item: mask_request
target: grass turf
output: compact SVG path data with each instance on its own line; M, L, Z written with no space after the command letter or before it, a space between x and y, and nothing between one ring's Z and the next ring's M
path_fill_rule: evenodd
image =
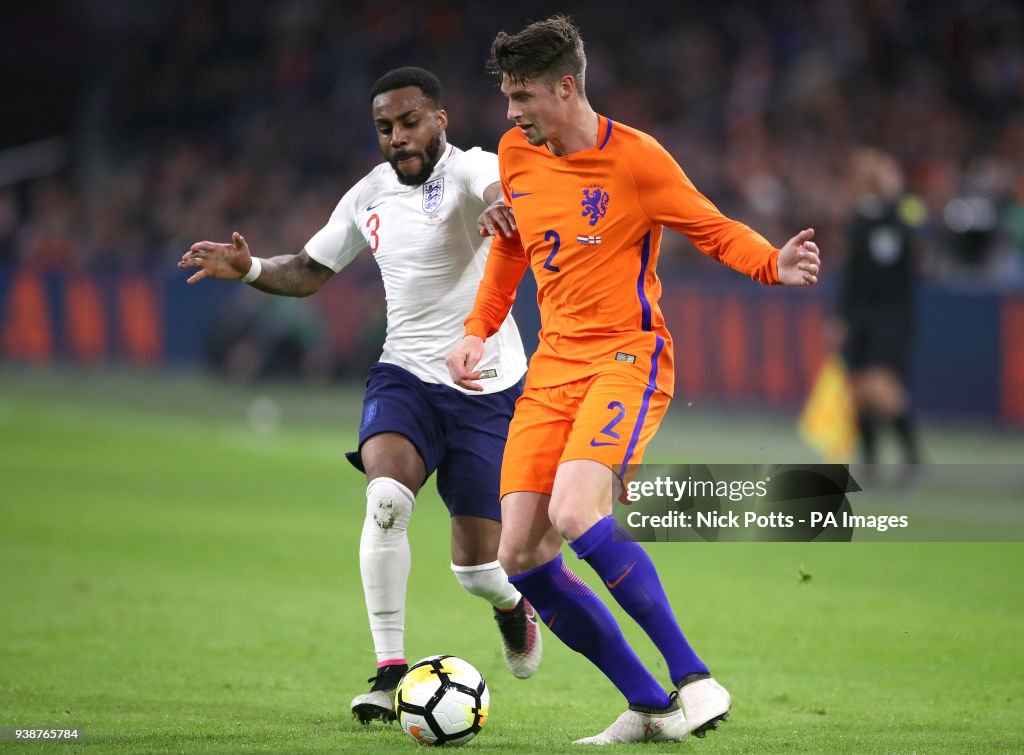
M364 481L340 455L354 443L359 393L345 390L247 389L187 378L5 373L0 384L0 725L85 726L87 745L61 744L61 751L180 752L413 751L396 725L361 727L349 717L348 702L373 670L372 647L364 616L357 557ZM1020 543L664 544L649 545L688 636L735 697L733 718L715 734L676 747L711 752L976 752L1022 750L1024 598L1024 547ZM547 634L543 667L531 681L516 680L505 671L488 607L462 593L448 571L448 524L430 484L419 502L411 533L414 567L409 590L407 654L410 659L440 652L459 654L478 666L491 686L492 712L486 730L469 746L478 751L569 752L571 740L600 730L623 709L622 699L598 672ZM655 451L666 458L698 454L704 462L809 459L796 442L791 421L683 411L671 415ZM1006 461L1024 458L1021 438L982 430L942 429L929 432L928 449L958 459ZM283 413L275 431L255 432L246 415L256 394L266 393ZM649 665L664 677L664 668L647 639L625 619L622 626ZM0 744L5 751L48 751L59 746Z

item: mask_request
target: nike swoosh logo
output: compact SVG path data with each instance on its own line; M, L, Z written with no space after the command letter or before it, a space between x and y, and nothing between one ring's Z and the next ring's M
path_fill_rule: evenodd
M367 206L366 211L370 211L383 204L387 200L384 200L384 201L373 204Z
M613 446L618 444L615 442L597 442L593 439L591 439L590 444L592 447Z
M606 580L606 585L609 589L613 589L619 585L622 581L632 570L635 566L636 562L635 560L627 569L625 572L612 582L607 582Z
M525 192L517 193L513 191L510 193L510 197L513 199L531 195L533 192Z

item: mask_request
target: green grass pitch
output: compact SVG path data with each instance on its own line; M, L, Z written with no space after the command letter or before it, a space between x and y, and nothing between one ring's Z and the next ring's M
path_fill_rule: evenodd
M193 378L29 374L7 370L0 380L0 725L85 726L87 744L0 745L0 752L205 752L413 752L416 746L396 725L361 727L350 717L347 704L373 670L372 646L364 615L357 556L364 481L342 458L353 445L359 410L357 390L230 387ZM706 738L657 748L693 752L979 752L1024 750L1024 545L1019 543L663 544L649 546L686 633L734 698L732 719ZM409 591L407 653L410 660L443 651L467 658L482 671L492 690L491 718L470 752L569 752L571 740L598 732L621 712L624 703L605 678L547 633L542 668L532 680L515 680L505 669L488 607L461 592L449 571L447 517L430 484L419 501L411 531L414 567ZM652 452L672 461L806 461L790 419L750 419L738 414L702 413L679 402ZM926 437L931 454L956 460L1019 462L1024 455L1021 436L938 428ZM270 395L282 414L273 432L253 431L246 413L254 396ZM622 626L643 657L662 677L665 669L648 640L625 619Z

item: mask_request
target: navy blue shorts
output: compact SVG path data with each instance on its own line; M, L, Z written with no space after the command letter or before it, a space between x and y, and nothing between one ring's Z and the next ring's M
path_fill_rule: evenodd
M499 393L468 395L448 386L424 382L406 370L391 364L377 363L371 368L364 397L362 420L359 431L359 447L376 434L387 432L399 433L410 440L423 460L428 478L437 471L437 489L451 515L477 516L500 521L500 467L514 406L523 389L523 380ZM359 452L350 452L345 455L356 468L365 473Z

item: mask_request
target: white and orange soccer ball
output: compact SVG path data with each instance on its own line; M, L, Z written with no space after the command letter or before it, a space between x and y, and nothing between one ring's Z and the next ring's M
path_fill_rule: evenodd
M481 674L468 661L449 655L438 655L423 659L412 665L399 684L395 699L395 710L403 730L420 744L458 746L470 741L486 723L489 711L489 690Z

